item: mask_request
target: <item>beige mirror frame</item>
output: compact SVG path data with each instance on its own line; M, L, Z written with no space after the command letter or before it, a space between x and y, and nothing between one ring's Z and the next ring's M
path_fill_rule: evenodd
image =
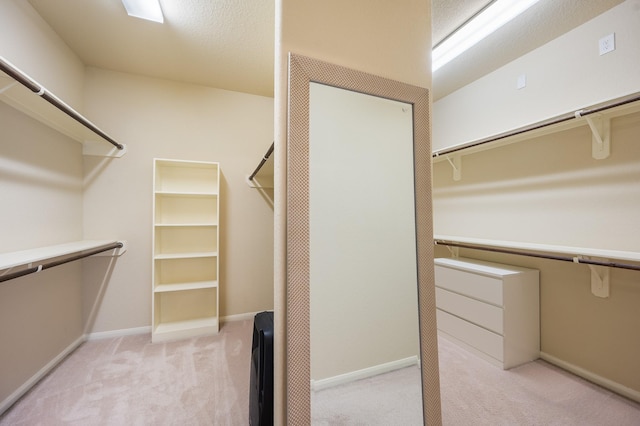
M309 83L314 82L406 103L413 104L414 168L418 300L423 407L423 421L429 425L441 425L441 414L437 337L435 306L434 266L431 188L431 151L428 89L392 80L292 53L289 57L289 83L287 151L287 215L286 236L287 242L286 281L286 376L285 380L287 425L311 425L310 356L310 285L309 160Z

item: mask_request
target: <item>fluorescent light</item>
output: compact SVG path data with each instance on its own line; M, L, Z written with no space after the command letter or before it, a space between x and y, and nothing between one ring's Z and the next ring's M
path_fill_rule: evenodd
M121 0L129 16L135 17L161 23L163 23L164 19L160 5L158 0Z
M536 3L539 0L496 0L496 1L459 29L434 48L432 52L432 71L434 72L441 67L474 45Z

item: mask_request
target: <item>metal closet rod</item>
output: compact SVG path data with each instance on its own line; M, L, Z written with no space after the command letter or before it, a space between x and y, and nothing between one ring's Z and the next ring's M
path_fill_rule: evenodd
M113 145L119 150L124 149L124 145L118 143L88 120L67 105L51 94L43 87L40 86L16 68L6 62L0 56L0 69L15 80L30 90L35 94L41 97L58 109L79 123L104 139Z
M626 97L619 98L601 106L581 110L571 113L564 114L552 119L536 123L532 125L519 128L515 130L459 146L434 152L432 156L433 158L478 146L539 129L582 117L635 102L640 101L640 92Z
M576 263L610 267L640 271L640 266L614 262L602 261L586 259L578 257L561 256L557 255L543 254L526 251L504 249L493 247L478 245L465 244L445 241L441 240L434 240L434 245L442 245L470 249L525 256L532 257Z
M253 179L268 159L273 152L274 148L274 142L272 142L272 144L265 155L256 168L253 173L249 176L248 180L253 180Z
M123 247L123 242L117 242L107 246L84 252L80 254L65 258L61 260L54 261L12 273L0 276L0 282L6 281L24 276L67 263L107 251Z

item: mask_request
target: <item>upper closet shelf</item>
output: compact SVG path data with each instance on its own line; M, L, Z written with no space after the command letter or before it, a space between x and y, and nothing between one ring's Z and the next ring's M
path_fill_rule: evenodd
M126 152L126 146L117 142L94 124L1 56L0 57L0 100L52 128L83 144L83 154L87 155L111 157L122 157Z
M625 251L552 245L471 238L443 235L434 235L434 244L448 246L454 257L458 257L458 249L461 248L534 257L587 265L591 271L591 291L595 296L603 298L609 297L610 267L640 271L640 265L636 264L621 263L618 261L628 261L640 263L640 252Z
M588 125L592 133L591 150L594 159L604 159L609 156L611 140L610 135L610 120L615 117L630 114L640 111L640 93L635 93L630 95L605 102L591 107L568 113L510 131L482 139L434 151L432 155L434 162L443 161L448 161L452 167L454 180L460 180L462 176L462 156L514 143L580 126Z
M104 253L110 256L119 256L126 251L126 242L113 240L84 240L56 245L0 254L0 282L15 278L32 273L75 260L94 255ZM12 271L15 267L19 269L16 272Z
M473 248L488 247L495 247L509 249L516 249L557 254L567 254L573 257L575 263L581 263L582 258L603 258L624 261L640 262L640 252L614 250L567 246L532 243L519 242L485 239L473 238L444 235L434 235L434 240L436 244L451 245L446 243L451 242L456 243L473 245Z

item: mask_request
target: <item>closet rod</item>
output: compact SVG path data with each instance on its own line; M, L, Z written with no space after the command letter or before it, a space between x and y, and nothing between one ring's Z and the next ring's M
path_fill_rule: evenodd
M526 256L554 260L593 265L610 267L640 271L640 266L614 262L602 261L587 259L576 257L562 256L537 253L525 251L504 249L486 246L478 245L464 244L439 240L434 240L434 245L441 245L478 250L488 251L500 253Z
M88 120L63 102L54 95L48 92L45 88L40 86L26 75L0 57L0 70L2 71L27 88L44 99L58 109L79 123L104 139L113 145L119 150L124 150L124 145L118 143Z
M272 144L265 155L256 168L253 173L249 176L248 180L253 180L253 179L268 159L273 152L274 148L274 142L272 142Z
M124 246L122 242L117 242L106 246L98 248L73 256L32 267L19 271L0 276L0 282L6 281L24 276L67 263L84 258L107 251L123 247Z
M453 153L459 151L493 142L510 137L536 130L553 125L579 118L589 115L635 102L640 101L640 92L626 97L619 98L603 105L589 109L585 109L570 113L564 114L554 118L536 123L494 136L459 146L441 150L433 153L432 157L435 158L439 156Z

